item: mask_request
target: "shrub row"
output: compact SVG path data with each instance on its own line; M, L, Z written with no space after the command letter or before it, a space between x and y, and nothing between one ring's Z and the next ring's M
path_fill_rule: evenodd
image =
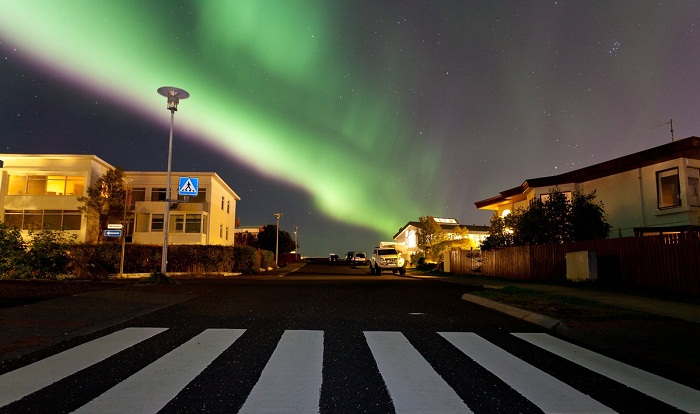
M174 245L168 248L168 272L187 273L198 274L236 272L250 274L258 272L260 268L266 269L274 266L274 256L272 252L257 249L247 246ZM113 242L103 244L75 244L71 250L71 254L75 259L79 267L86 269L95 269L94 273L113 274L119 272L121 256L121 245ZM151 273L160 271L162 259L162 245L152 245L129 244L125 246L124 273Z

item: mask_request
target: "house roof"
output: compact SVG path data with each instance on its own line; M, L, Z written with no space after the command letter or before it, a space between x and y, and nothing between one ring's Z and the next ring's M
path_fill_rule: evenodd
M687 138L601 163L564 173L559 175L525 180L521 185L501 192L497 196L475 202L476 207L480 209L487 207L519 200L523 198L528 189L539 187L552 187L564 184L579 183L596 179L679 158L685 158L700 159L700 138L693 136Z

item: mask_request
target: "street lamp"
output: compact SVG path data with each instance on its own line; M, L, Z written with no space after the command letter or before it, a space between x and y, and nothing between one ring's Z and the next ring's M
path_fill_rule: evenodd
M157 89L158 94L167 97L167 109L171 111L167 169L166 204L164 222L164 236L162 257L161 270L162 274L166 275L167 259L168 231L169 225L170 201L172 147L173 137L173 130L174 114L176 110L180 99L185 99L189 97L189 93L184 90L179 88L166 86Z
M126 187L125 189L124 204L124 208L122 226L121 254L120 265L120 277L123 277L124 264L125 252L125 240L127 233L128 229L128 225L126 222L126 216L128 196L129 184L131 182L135 179L133 178L127 178L125 177L121 179L125 182Z
M298 254L298 240L297 236L298 232L298 226L294 226L295 244L295 249L294 253L297 254Z
M282 215L282 213L274 213L275 216L277 221L276 230L276 243L275 258L275 262L277 268L279 262L278 260L279 232L279 226L280 218Z

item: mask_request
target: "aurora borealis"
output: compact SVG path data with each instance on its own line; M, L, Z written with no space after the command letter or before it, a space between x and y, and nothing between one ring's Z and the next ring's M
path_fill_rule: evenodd
M192 97L182 102L175 118L174 171L216 171L242 198L237 207L242 226L274 224L273 212L284 212L280 227L290 232L299 225L299 242L303 254L320 256L360 249L369 250L380 240L388 240L405 223L427 214L456 218L463 224L488 224L489 213L477 211L472 203L521 183L524 179L556 174L662 144L671 138L666 122L672 118L677 139L700 134L698 104L700 49L700 2L436 1L205 0L201 1L8 1L0 3L0 153L90 153L129 170L165 170L169 115L156 88L170 84L187 90Z

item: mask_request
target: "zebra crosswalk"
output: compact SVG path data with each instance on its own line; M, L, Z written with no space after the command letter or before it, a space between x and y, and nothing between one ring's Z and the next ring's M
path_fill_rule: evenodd
M232 355L231 349L251 332L244 329L204 329L204 330L173 345L172 349L137 367L113 384L97 385L97 390L73 396L74 401L65 410L82 413L147 413L194 410L177 406L187 398L180 398L193 383L199 382L199 393L207 393L205 377L215 375L212 366L231 363L231 359L244 360L247 355ZM286 330L281 335L248 387L219 387L209 395L202 396L202 401L227 400L227 393L247 393L225 410L209 405L200 409L207 412L221 411L245 413L294 413L339 412L324 405L321 400L343 398L337 395L324 397L324 383L343 373L326 371L323 363L334 356L327 355L326 332L317 330ZM490 382L504 385L526 402L533 412L604 413L619 411L619 407L610 407L610 398L592 393L549 369L536 366L477 333L469 332L437 332L434 339L447 341L441 350L457 364L467 360L489 373L485 385L475 381L480 393L494 392ZM385 390L389 406L395 413L466 413L484 411L458 382L463 380L444 374L444 369L435 368L435 359L399 331L364 331L358 341L368 350ZM123 361L129 348L148 353L168 328L130 327L117 331L0 375L0 412L27 412L34 399L41 401L42 394L52 395L63 390L62 383L78 384L91 382L90 368L98 364L108 364L110 360ZM688 412L700 412L700 391L614 360L545 333L513 333L508 336L520 347L564 360L566 364L583 368L594 378L616 384L619 388L656 402L656 406ZM369 379L367 389L359 391L374 395ZM216 381L227 382L231 379L223 376ZM358 369L366 369L369 365L358 364ZM347 345L348 353L352 353L353 346ZM501 410L508 412L507 401ZM375 412L365 406L363 412ZM376 412L386 412L385 408L377 408ZM342 412L355 412L351 407ZM344 406L341 400L334 407ZM498 394L489 399L500 399Z

